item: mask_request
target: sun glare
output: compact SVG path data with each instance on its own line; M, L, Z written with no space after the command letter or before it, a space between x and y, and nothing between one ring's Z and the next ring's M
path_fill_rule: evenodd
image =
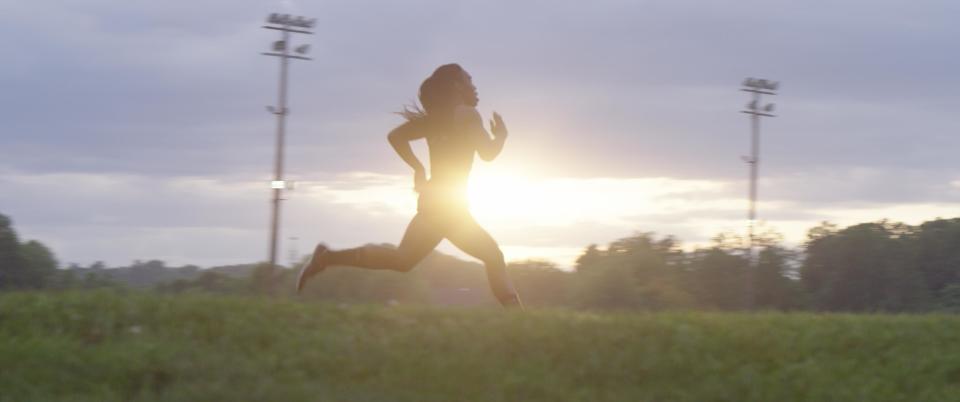
M626 214L631 215L653 211L657 189L648 182L637 182L624 188L622 179L587 179L547 178L528 175L521 171L492 168L485 168L475 171L471 180L468 193L472 212L481 220L495 222L513 222L549 226L560 226L586 221L605 223L614 223Z
M727 184L715 181L660 178L603 177L599 178L555 177L516 165L500 165L475 165L469 181L468 194L471 211L480 223L497 238L509 260L532 258L546 258L569 266L585 244L606 240L596 236L597 231L616 228L624 235L636 230L659 230L670 224L670 230L683 230L707 236L729 229L729 220L705 221L701 216L694 227L687 222L705 211L741 211L743 200L727 195ZM370 216L390 216L401 221L416 214L417 195L412 189L411 176L355 172L332 180L305 185L299 194L309 193L308 199L332 203L344 207L344 214L352 211ZM770 204L764 207L775 211L784 207Z

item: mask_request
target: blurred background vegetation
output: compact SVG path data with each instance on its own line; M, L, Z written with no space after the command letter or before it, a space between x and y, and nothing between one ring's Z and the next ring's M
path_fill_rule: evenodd
M776 232L760 234L754 265L743 240L732 234L719 234L709 246L684 250L676 238L641 232L603 246L586 246L573 271L560 270L552 262L532 260L510 263L509 271L527 306L560 307L595 310L708 310L712 311L789 310L860 312L960 312L960 218L932 220L916 226L886 221L859 224L842 229L825 222L809 231L806 243L795 249L784 246ZM291 297L296 269L283 267L273 274L264 263L203 268L195 266L170 267L160 260L136 261L126 267L108 267L100 261L85 267L72 264L60 268L53 251L37 240L20 241L9 218L0 214L0 290L51 290L121 288L170 294L203 293ZM494 305L481 264L434 252L409 274L334 267L313 280L300 299L348 303L472 305Z

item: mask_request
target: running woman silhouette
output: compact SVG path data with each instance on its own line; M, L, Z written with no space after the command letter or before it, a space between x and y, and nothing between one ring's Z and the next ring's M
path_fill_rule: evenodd
M475 220L469 211L466 195L468 180L475 154L485 161L492 161L500 154L507 136L507 129L500 115L494 112L490 125L491 137L484 127L481 116L476 109L479 99L470 75L459 64L447 64L439 67L420 85L419 98L422 107L405 108L400 114L408 120L391 131L387 138L397 154L414 170L414 188L419 194L417 212L407 227L399 246L395 248L371 245L334 252L322 244L317 245L310 261L301 268L297 283L297 292L301 291L307 281L330 266L350 266L371 269L386 269L407 273L445 238L466 253L482 261L494 296L504 307L523 307L507 273L503 255L497 243ZM430 160L430 176L428 180L426 169L413 152L409 142L426 138Z

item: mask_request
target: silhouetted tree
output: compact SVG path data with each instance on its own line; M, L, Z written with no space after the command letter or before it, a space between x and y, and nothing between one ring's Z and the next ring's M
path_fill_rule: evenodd
M936 296L937 301L935 306L938 310L956 313L960 313L960 284L950 284L939 291Z
M575 276L578 304L586 307L612 309L634 308L657 309L692 305L693 298L682 287L682 276L683 254L674 238L669 236L657 240L652 233L638 233L633 236L619 239L611 243L606 250L601 251L595 247L588 247L584 254L578 260L578 269Z
M944 289L952 285L960 284L960 218L952 219L938 219L921 224L917 233L918 239L918 267L931 294L938 294Z
M26 267L20 249L20 245L18 237L12 226L12 221L4 215L0 214L0 289L10 289L23 287L28 281Z
M78 269L76 272L82 276L80 286L83 288L88 289L108 287L116 287L120 285L110 277L107 266L101 261L97 261L86 268Z
M569 304L570 286L574 273L565 272L557 268L555 264L551 262L538 260L526 260L528 261L513 262L509 264L508 269L514 284L522 296L524 304L531 307L546 306L561 306Z
M798 283L788 277L789 263L791 252L779 246L766 246L759 253L754 273L754 293L753 307L760 309L770 308L783 310L801 307L801 303Z
M58 264L55 257L48 247L37 241L32 240L21 245L20 249L25 270L24 282L21 286L32 288L43 288L51 285L57 272Z
M718 246L706 249L700 249L693 252L688 260L688 280L691 292L697 299L699 305L706 308L712 309L735 310L744 309L750 306L749 279L749 262L746 256Z
M584 251L582 255L577 258L575 267L576 271L580 272L581 271L595 265L603 256L603 254L598 248L596 244L590 244Z
M53 253L43 244L34 240L21 244L9 218L0 214L0 289L38 289L47 285L56 271L57 263Z
M816 308L829 310L852 311L900 311L924 308L929 301L929 295L921 273L917 268L917 239L915 228L901 224L882 221L856 225L838 231L826 224L811 230L806 248L806 258L800 272L805 290L809 292Z

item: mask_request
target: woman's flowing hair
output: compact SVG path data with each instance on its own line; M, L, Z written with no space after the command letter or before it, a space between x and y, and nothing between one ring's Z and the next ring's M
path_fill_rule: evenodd
M429 117L447 117L452 111L457 97L462 95L456 90L456 84L463 78L464 70L460 65L452 63L440 66L421 84L418 96L420 104L405 105L402 111L396 112L409 121L419 120Z

